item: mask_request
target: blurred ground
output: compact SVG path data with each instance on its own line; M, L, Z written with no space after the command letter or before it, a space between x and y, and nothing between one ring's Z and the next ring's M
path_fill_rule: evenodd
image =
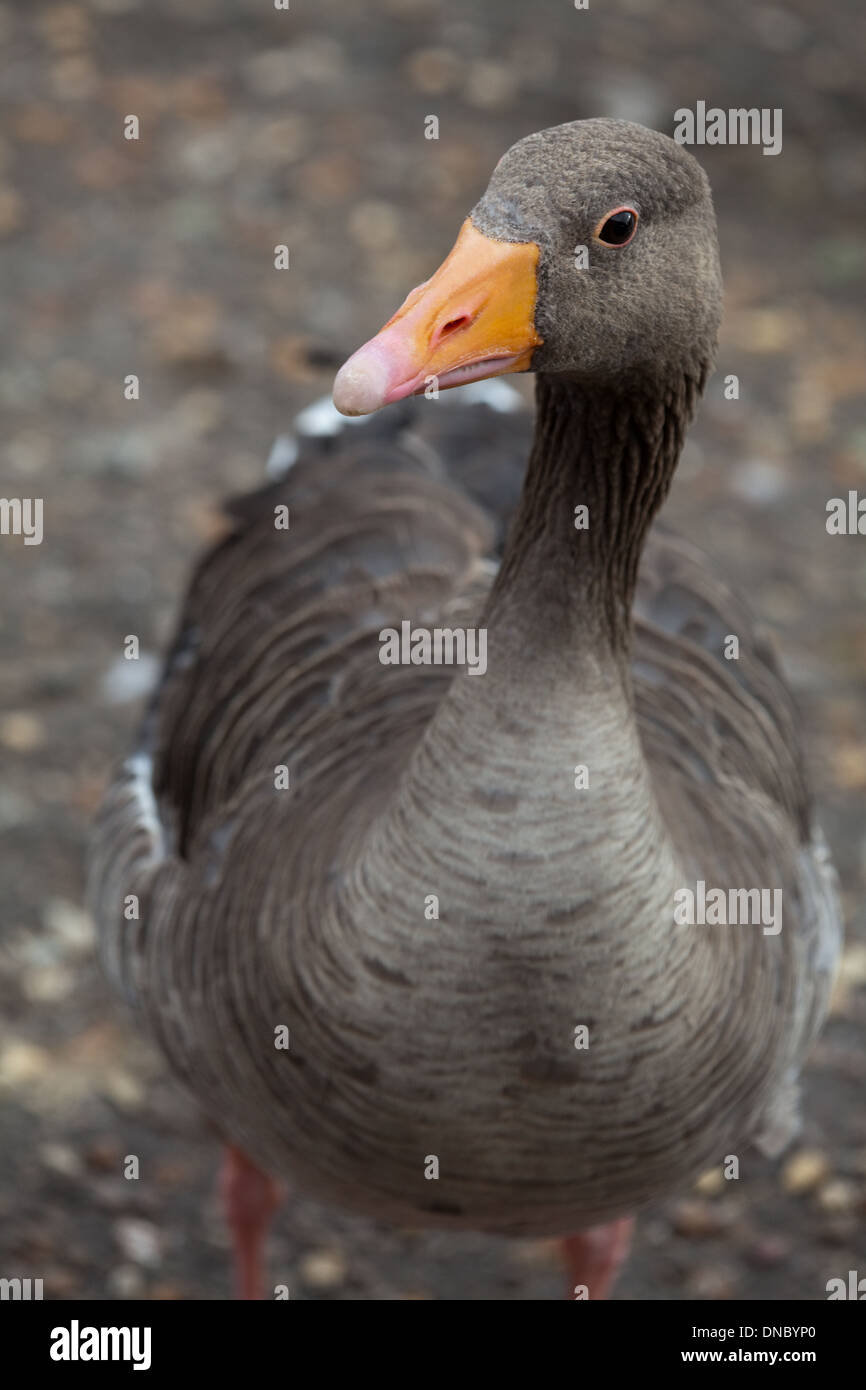
M45 497L44 545L0 538L2 605L0 869L0 1275L44 1277L46 1297L226 1298L230 1289L226 1242L213 1193L218 1152L212 1135L106 993L80 904L86 828L112 762L128 745L143 688L166 636L191 558L211 534L219 496L259 483L271 442L301 405L328 390L334 369L439 262L504 148L527 131L585 115L622 115L672 132L675 108L696 103L784 108L784 150L774 159L749 146L699 151L717 195L728 310L719 365L665 516L717 556L775 627L804 711L816 788L842 880L850 938L832 1020L811 1060L803 1140L780 1165L749 1158L736 1185L713 1178L644 1215L620 1299L823 1298L827 1278L866 1268L866 840L862 797L866 786L866 538L826 535L825 501L866 485L862 296L865 274L862 59L866 18L859 0L694 4L684 0L609 0L578 13L564 0L504 0L468 7L455 0L345 0L275 12L269 0L93 0L41 4L0 2L0 253L5 267L0 305L0 494ZM281 1216L271 1247L271 1273L299 1298L556 1298L564 1285L550 1244L394 1233L294 1198ZM132 632L149 660L123 662L122 638ZM292 270L272 270L274 244L290 245ZM140 374L141 401L124 402L122 378ZM141 1181L122 1179L123 1155L140 1155ZM141 140L122 140L122 118L139 115ZM440 141L423 140L425 115L440 116ZM723 377L740 376L740 401L723 399Z

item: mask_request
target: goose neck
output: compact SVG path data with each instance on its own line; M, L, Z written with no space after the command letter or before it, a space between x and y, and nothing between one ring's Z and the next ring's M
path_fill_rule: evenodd
M702 370L694 378L686 376L625 391L604 386L590 386L565 376L538 376L535 434L522 496L486 613L489 627L518 624L533 634L532 641L573 642L578 634L584 647L588 638L627 663L630 640L630 618L641 552L651 522L667 493L705 374Z

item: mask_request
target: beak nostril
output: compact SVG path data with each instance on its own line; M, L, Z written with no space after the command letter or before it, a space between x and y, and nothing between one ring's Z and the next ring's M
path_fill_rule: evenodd
M438 345L442 340L456 332L467 327L473 321L470 315L463 314L451 320L441 326L434 334L434 343Z

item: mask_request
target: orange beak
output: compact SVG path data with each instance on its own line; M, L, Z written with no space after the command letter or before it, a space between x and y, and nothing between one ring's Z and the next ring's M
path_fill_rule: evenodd
M543 342L534 329L539 249L535 242L509 243L486 238L467 218L449 255L432 278L416 288L378 334L350 357L336 376L333 393L334 406L344 415L364 415L433 386L441 390L498 375L528 370L534 349Z

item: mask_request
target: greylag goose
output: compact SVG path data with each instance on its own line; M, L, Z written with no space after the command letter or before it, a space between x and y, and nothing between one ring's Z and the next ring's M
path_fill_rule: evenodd
M284 478L231 505L231 533L200 562L140 741L108 791L96 828L89 885L109 971L178 1075L231 1142L225 1189L244 1293L260 1291L257 1268L276 1178L389 1223L564 1238L576 1296L604 1297L625 1250L632 1213L750 1143L774 1154L796 1130L798 1070L824 1015L841 933L831 868L810 811L794 711L770 647L741 601L688 545L649 527L668 490L690 419L713 364L722 293L709 182L693 157L666 136L627 122L595 119L545 129L508 149L444 264L337 374L333 402L347 416L511 372L534 371L538 411L521 490L510 443L517 419L475 402L450 413L436 398L400 405L390 428L375 422L306 444Z

